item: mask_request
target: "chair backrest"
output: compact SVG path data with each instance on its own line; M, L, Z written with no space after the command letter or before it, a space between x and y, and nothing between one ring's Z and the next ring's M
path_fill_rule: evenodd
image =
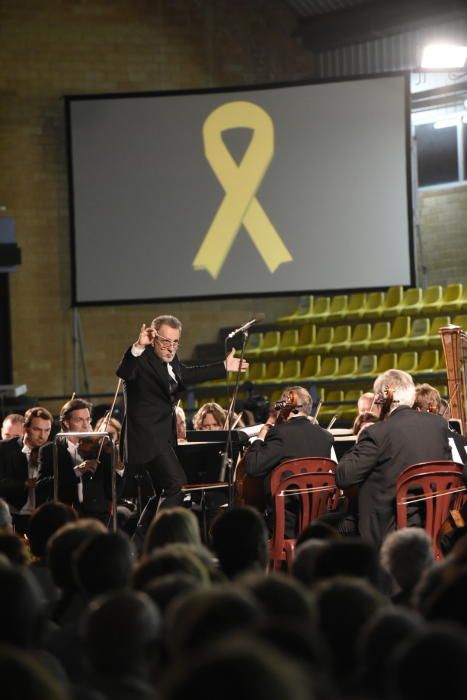
M274 512L274 528L271 540L271 559L276 560L281 559L285 550L285 513L286 499L295 496L299 502L298 531L299 532L328 509L336 496L337 490L335 483L335 463L332 459L310 457L284 461L272 471L270 484L271 496ZM285 494L289 491L289 497Z
M398 529L408 525L408 511L410 505L424 504L424 508L420 508L420 512L424 514L424 520L423 527L432 539L432 545L435 558L441 558L442 554L437 543L437 537L442 524L447 520L450 510L459 508L464 500L465 488L463 478L463 465L452 461L443 460L418 463L409 466L399 475L396 485L396 525Z

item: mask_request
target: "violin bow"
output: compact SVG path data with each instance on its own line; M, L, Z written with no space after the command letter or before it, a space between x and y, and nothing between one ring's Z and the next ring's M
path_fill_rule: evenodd
M104 430L101 432L107 432L110 419L113 413L118 395L120 391L122 380L123 379L119 378L111 407L105 416L105 419L103 423ZM99 448L99 451L97 455L97 462L100 463L100 459L104 443L104 437L101 441Z

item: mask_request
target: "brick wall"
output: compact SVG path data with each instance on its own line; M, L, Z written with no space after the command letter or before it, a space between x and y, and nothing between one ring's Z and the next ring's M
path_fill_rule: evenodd
M0 202L16 220L17 238L23 254L23 265L11 277L12 331L15 383L27 383L32 395L69 394L72 390L72 314L70 308L70 284L69 233L63 95L70 94L212 87L301 79L311 76L312 58L293 36L294 18L281 3L272 0L93 0L17 0L1 3L0 34ZM270 318L295 308L292 299L218 301L138 306L86 308L80 312L92 392L112 392L115 385L114 369L121 352L134 339L141 324L163 311L178 315L186 325L182 356L189 357L196 342L214 342L219 327L242 322L251 310L263 309Z
M444 285L457 282L467 284L467 185L420 192L418 205L420 220L421 244L421 255L418 262L424 266L425 270L421 272L420 279L425 281L427 285Z

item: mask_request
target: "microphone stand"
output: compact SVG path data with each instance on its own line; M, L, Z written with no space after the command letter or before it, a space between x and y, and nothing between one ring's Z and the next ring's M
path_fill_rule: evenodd
M232 510L234 492L233 485L233 465L232 442L232 428L234 408L236 404L240 381L242 363L244 358L245 349L249 331L245 330L241 332L243 337L240 355L239 369L237 370L235 382L226 420L227 428L227 436L224 451L222 454L222 463L220 477L220 481L224 481L227 473L228 489L228 510ZM225 338L225 356L227 356L227 342L229 338Z

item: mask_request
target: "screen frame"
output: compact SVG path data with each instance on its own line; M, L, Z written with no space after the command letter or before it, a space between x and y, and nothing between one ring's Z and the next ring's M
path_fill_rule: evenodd
M136 299L118 299L91 301L78 301L77 288L75 211L73 171L72 132L71 106L75 102L94 100L133 99L152 97L165 97L261 91L336 83L358 82L384 78L403 77L405 85L404 97L405 107L405 148L408 246L410 281L404 288L416 286L416 278L412 171L411 144L412 139L411 126L411 110L410 71L402 70L339 78L306 80L250 85L241 85L211 88L200 88L180 90L164 90L110 93L93 93L64 95L68 189L68 203L70 235L69 239L71 274L71 308L90 307L141 305L146 304L197 301L207 301L215 299L245 299L297 297L308 294L330 296L337 294L354 293L387 289L388 285L379 286L325 289L311 288L287 291L203 294L190 299L187 295Z

